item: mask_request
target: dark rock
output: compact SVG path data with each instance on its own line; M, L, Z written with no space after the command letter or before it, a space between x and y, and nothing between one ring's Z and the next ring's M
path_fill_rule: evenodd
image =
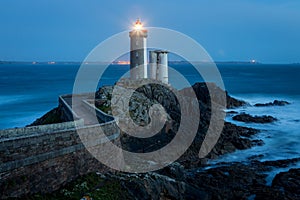
M259 107L272 106L284 106L290 104L289 102L280 100L274 100L273 102L265 103L258 103L253 106Z
M237 163L220 163L209 169L199 168L184 169L179 163L174 163L161 170L140 174L135 174L118 172L112 173L98 174L101 179L98 184L94 180L83 179L84 183L76 180L76 185L71 188L68 186L67 190L62 188L57 192L46 195L51 199L61 195L61 191L70 191L77 193L82 192L78 186L85 185L95 185L94 189L90 190L88 194L93 197L98 193L97 191L106 185L113 183L115 189L106 191L107 195L111 196L116 193L122 195L122 199L214 199L291 199L299 199L300 184L299 181L300 169L292 169L287 172L279 173L274 179L271 186L266 185L267 172L274 168L280 168L300 161L300 157L295 159L261 162L257 161L253 161L247 164Z
M113 90L113 86L104 86L100 88L95 94L96 99L101 99L110 100L112 95Z
M280 106L289 105L290 103L286 101L281 101L283 100L279 101L281 100L274 100L273 105L278 106Z
M278 174L273 181L272 186L266 186L266 176L265 172L275 166L281 166L280 163L294 163L297 159L284 160L271 162L260 162L256 161L249 164L233 163L229 163L225 166L218 166L206 170L202 168L187 169L178 171L177 177L172 173L167 172L168 170L163 169L156 172L152 172L144 174L128 174L120 173L116 175L109 175L115 181L120 182L126 192L133 195L132 199L221 199L295 199L299 199L299 181L300 169L292 169L288 172Z
M195 83L192 87L199 101L207 105L210 105L210 96L213 95L214 97L214 99L218 99L224 101L223 96L224 91L215 84L214 83L210 83L198 82L199 83ZM230 96L226 90L225 93L226 103L227 105L225 106L229 109L232 108L235 108L247 105L248 104L244 101L236 99ZM180 91L185 94L185 90L189 90L191 88L186 88ZM211 89L211 94L209 91L207 87L207 85L209 85ZM219 102L214 102L217 103Z
M276 175L274 179L273 178L272 186L273 188L277 188L280 190L284 190L284 192L285 196L291 199L300 199L300 169L291 169L287 172L282 172Z
M248 103L244 101L240 100L237 99L230 96L226 90L226 96L227 96L226 100L227 106L228 109L233 108L241 107L244 106L248 105Z
M187 178L186 182L199 188L204 188L207 192L211 199L245 199L253 193L255 188L263 188L266 182L265 179L266 175L257 173L256 169L242 164L234 164L227 166L214 168L203 171L197 172L193 172L192 175Z
M181 181L185 180L186 177L185 170L184 166L177 162L175 162L171 164L158 171L159 174L162 174L175 179Z
M35 126L49 124L59 123L66 122L65 117L64 118L63 113L60 107L57 107L48 112L44 115L41 117L37 119L31 124L26 127L32 126Z
M225 123L223 130L217 143L213 149L205 159L199 159L199 152L209 125L211 116L210 109L211 104L209 96L214 95L214 99L217 99L225 97L229 103L226 107L234 107L246 105L246 102L232 98L213 83L195 83L192 88L184 88L178 92L182 95L189 95L193 89L199 101L200 117L199 129L193 143L185 153L178 161L185 167L189 167L205 165L208 158L212 159L224 154L232 152L238 149L247 149L257 144L262 141L252 141L249 137L257 133L258 131L250 128L240 127L230 123ZM172 123L171 129L166 130L166 127L154 136L147 138L138 138L130 136L125 133L121 137L122 148L129 151L136 152L150 152L159 149L169 143L173 139L177 132L180 122L181 113L180 112L180 106L172 91L163 85L159 84L146 84L136 90L131 97L130 110L136 123L142 121L149 122L149 117L147 111L152 104L159 104L163 106L171 119ZM100 100L109 99L111 96L112 88L108 87L106 91L105 87L97 91L96 95ZM212 94L209 93L207 86L208 84L212 90ZM142 109L146 111L141 114L140 104L142 104ZM101 101L102 105L105 102Z
M263 141L264 140L255 139L251 141L254 147L255 146L261 146L265 144Z
M267 115L259 116L252 116L248 114L244 113L242 113L240 114L235 116L231 119L238 121L245 122L249 123L247 122L260 123L270 123L276 121L277 121L277 119L271 116L265 116Z
M278 174L273 181L272 186L266 186L266 176L265 172L275 165L280 167L280 163L293 163L297 160L280 160L282 161L267 162L265 163L256 161L249 164L234 163L230 163L225 166L218 166L206 170L202 168L197 168L181 170L169 170L174 167L182 169L182 167L177 163L158 171L141 174L130 174L122 173L106 175L109 179L120 183L126 193L131 194L130 198L135 199L221 199L295 199L299 199L299 181L300 169L292 169L288 172ZM174 174L175 171L178 175Z
M116 175L111 174L107 175L110 179L115 181L120 182L123 187L123 190L130 194L131 194L130 199L190 199L209 199L206 191L197 188L185 182L170 178L170 177L156 173L150 173L152 172L144 174L129 174L119 173Z
M249 157L248 159L251 160L256 160L264 157L264 155L262 154L258 154L260 155L254 155Z
M238 114L238 112L236 111L229 111L225 113L229 114Z
M237 126L229 122L225 122L225 124L217 143L213 148L211 152L206 156L206 159L199 159L199 151L201 147L203 140L204 140L205 132L199 130L192 144L182 157L178 161L187 168L198 167L202 166L206 164L207 159L213 159L217 158L222 155L233 152L238 149L239 150L246 149L258 144L258 142L249 138L259 132L259 131L255 129L245 127Z
M295 163L300 162L300 158L295 158L291 159L279 160L272 161L268 161L260 162L259 165L262 166L270 166L278 168L285 168L291 165L292 164L297 164Z

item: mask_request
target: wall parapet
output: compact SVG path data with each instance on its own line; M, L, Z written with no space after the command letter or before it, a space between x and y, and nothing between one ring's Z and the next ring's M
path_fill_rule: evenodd
M81 101L83 102L83 106L92 113L95 113L98 118L104 123L111 122L109 121L114 121L115 123L116 119L114 117L106 113L99 109L93 104L90 103L86 100Z
M80 118L73 110L70 106L65 100L64 97L68 97L72 98L72 95L60 95L59 98L59 104L61 107L63 112L66 119L64 120L69 121L71 121L80 119Z
M0 142L4 140L13 140L17 138L30 137L41 134L51 133L65 130L74 129L75 127L79 127L84 125L84 123L83 119L77 119L79 120L60 123L51 124L34 126L17 128L6 129L4 130L0 130Z

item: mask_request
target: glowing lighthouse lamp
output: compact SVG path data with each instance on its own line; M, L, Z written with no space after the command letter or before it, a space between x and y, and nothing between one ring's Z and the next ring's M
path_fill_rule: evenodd
M135 22L134 26L134 30L138 31L141 30L142 30L143 26L140 20L139 19Z
M147 78L147 44L146 46L148 30L144 29L142 24L140 20L138 19L135 23L133 27L133 30L129 32L130 40L130 75L131 79L135 80L140 79Z

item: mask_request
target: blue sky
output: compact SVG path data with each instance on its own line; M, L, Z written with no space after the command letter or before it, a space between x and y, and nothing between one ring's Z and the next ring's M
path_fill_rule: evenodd
M300 62L300 0L194 0L176 1L166 0L136 1L114 0L107 1L87 0L0 0L0 60L45 61L82 61L93 48L102 41L114 34L128 29L133 21L140 17L149 26L170 28L186 34L193 38L203 46L215 61L246 61L253 59L266 63L291 63Z

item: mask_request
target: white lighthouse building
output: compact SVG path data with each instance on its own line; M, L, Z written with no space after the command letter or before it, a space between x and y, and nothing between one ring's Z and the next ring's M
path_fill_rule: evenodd
M130 40L130 79L135 80L146 78L148 78L147 71L147 42L148 30L144 29L142 23L138 18L134 25L134 29L129 32ZM149 78L157 80L162 82L168 85L168 52L161 50L149 51L149 60L150 76Z
M147 78L147 44L146 46L147 40L147 30L143 28L142 24L140 20L137 20L134 26L134 29L129 33L130 39L130 75L131 79L135 80L143 78Z

